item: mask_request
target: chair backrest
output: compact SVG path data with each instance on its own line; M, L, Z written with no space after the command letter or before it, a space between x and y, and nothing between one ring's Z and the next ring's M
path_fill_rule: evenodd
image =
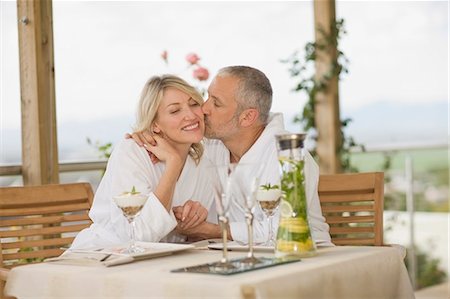
M384 191L384 173L380 172L375 172L371 173L360 173L328 175L320 175L318 190L320 200L323 214L330 227L330 233L333 243L337 245L374 245L379 246L383 245L383 213Z
M93 192L89 183L75 183L73 184L64 184L18 187L5 187L0 189L0 267L10 268L23 263L39 262L45 258L57 256L64 251L60 248L70 245L77 233L91 224L88 213L93 201Z

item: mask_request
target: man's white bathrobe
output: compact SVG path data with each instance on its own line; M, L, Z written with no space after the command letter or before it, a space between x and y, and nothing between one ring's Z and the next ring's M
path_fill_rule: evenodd
M136 237L137 241L157 242L161 241L172 242L180 242L186 238L171 231L178 225L172 210L168 212L153 193L165 169L165 163L152 164L145 148L138 146L131 138L123 141L116 145L109 160L105 174L95 194L93 205L88 216L94 221L90 227L80 232L70 248L83 248L124 244L130 242L130 225L120 210L113 201L112 197L131 190L134 185L136 190L149 195L148 199L136 221ZM212 187L209 180L211 176L207 174L211 169L208 159L202 158L197 166L194 161L189 155L176 185L172 206L180 206L190 199L198 201L209 210L208 221L217 224L217 218L213 204Z
M260 181L261 185L269 183L272 184L279 184L280 180L280 175L278 157L276 146L275 134L291 133L284 129L283 117L281 113L271 114L268 124L262 134L253 145L240 160L239 163L253 163L259 167L263 167ZM323 217L318 196L319 167L310 154L307 151L306 156L305 170L306 182L305 180L309 223L314 241L322 246L332 246L328 225ZM231 234L234 240L239 242L248 243L248 234L243 209L238 203L232 203L229 212ZM230 163L230 153L220 140L208 140L205 144L205 153L212 162L218 164L226 164ZM256 204L254 223L254 242L259 243L267 241L268 235L268 222L262 210ZM279 218L278 210L273 219L274 226L273 227L275 237L278 226Z

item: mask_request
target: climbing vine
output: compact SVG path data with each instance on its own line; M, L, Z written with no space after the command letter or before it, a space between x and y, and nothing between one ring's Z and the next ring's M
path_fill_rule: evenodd
M317 141L317 132L315 116L315 107L317 92L326 91L332 78L336 76L340 79L342 75L348 73L348 66L349 60L339 48L339 42L346 33L343 19L340 19L335 22L330 34L326 34L323 29L319 28L321 37L314 42L309 42L305 45L303 58L297 49L289 58L280 61L290 65L288 69L290 76L296 80L296 84L292 91L303 93L307 95L307 101L302 111L297 114L293 119L294 123L299 123L303 126L303 130L315 141ZM338 153L343 171L353 172L358 170L350 164L350 150L355 147L359 147L364 151L364 146L356 143L353 137L346 135L344 129L352 122L350 118L340 119L340 125L341 143L338 149ZM319 51L333 52L337 49L337 58L335 63L330 64L328 71L320 78L315 77L314 65ZM317 158L315 144L311 151L312 155Z

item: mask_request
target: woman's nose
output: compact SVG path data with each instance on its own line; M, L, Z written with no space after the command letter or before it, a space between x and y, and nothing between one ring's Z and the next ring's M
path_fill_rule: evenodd
M190 107L187 110L185 115L184 118L188 120L195 119L197 117L197 113L195 113L194 109L196 108ZM197 108L198 110L198 107Z

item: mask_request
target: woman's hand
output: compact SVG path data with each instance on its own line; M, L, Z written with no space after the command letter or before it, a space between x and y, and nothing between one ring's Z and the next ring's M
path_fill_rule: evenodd
M173 211L176 218L179 223L179 227L182 229L189 229L198 225L206 220L208 213L207 209L204 207L197 201L189 200L182 206L173 207Z

